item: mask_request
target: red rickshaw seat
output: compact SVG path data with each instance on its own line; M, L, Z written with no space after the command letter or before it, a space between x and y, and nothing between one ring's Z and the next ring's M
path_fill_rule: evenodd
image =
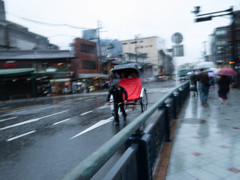
M127 101L137 101L139 98L141 93L142 87L141 78L123 78L125 79L120 79L120 81L119 85L125 88L126 92L127 90L128 97Z

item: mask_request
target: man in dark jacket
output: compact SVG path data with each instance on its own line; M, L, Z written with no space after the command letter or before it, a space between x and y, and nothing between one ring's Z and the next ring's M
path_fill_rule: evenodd
M208 105L207 100L208 102L209 86L210 86L209 81L209 77L207 72L204 72L204 69L200 69L200 73L196 75L196 81L200 82L199 83L198 87L199 89L200 96L202 104L202 105L206 106Z
M115 125L118 126L119 124L119 117L118 112L119 106L124 117L124 120L126 120L126 113L124 109L124 103L128 102L127 101L128 96L126 91L123 87L119 85L119 80L115 79L114 79L112 83L112 85L109 90L107 97L107 101L106 105L110 105L110 97L112 94L114 103L114 109ZM125 100L123 100L123 92L125 95Z

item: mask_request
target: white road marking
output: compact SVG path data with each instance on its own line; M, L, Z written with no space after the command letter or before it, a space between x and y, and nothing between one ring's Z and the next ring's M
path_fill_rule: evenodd
M7 141L11 141L25 136L33 133L37 131L34 130L29 132L28 132L18 136L8 139L7 140Z
M70 138L70 140L71 140L79 136L88 132L101 126L112 121L114 118L112 117L109 118L105 120L102 120L90 127L78 134Z
M1 130L3 130L15 127L26 124L38 121L41 119L55 115L69 111L70 110L66 110L64 111L63 111L49 115L38 118L33 119L29 120L19 123L8 126L1 128L0 129Z
M90 101L94 99L88 99L85 101Z
M67 121L71 119L72 118L68 118L68 119L63 120L55 123L51 125L56 125Z
M6 121L17 118L18 117L10 117L12 118L8 118L0 120L0 122Z
M104 106L97 108L98 109L103 109L107 107L108 106Z
M81 116L91 113L93 111L90 111L80 114Z

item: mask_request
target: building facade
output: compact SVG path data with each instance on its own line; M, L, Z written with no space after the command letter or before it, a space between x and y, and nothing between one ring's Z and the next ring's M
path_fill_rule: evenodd
M30 98L43 96L50 95L57 95L64 94L63 90L71 91L71 87L70 85L73 79L73 73L71 69L71 59L75 58L71 52L67 51L18 51L0 51L0 100L5 100L23 98Z
M0 50L59 50L58 46L49 43L49 40L45 37L35 33L28 31L28 28L12 22L6 20L4 2L0 0Z
M123 49L123 54L128 53L143 54L141 53L147 54L147 62L145 63L150 63L153 65L152 72L153 74L151 75L155 76L159 74L160 70L160 66L162 63L160 57L159 59L159 55L158 51L165 48L165 41L159 37L155 36L152 37L138 38L127 40L125 40L121 41ZM136 61L137 62L138 62L137 58Z
M159 51L159 56L161 59L162 64L160 66L160 75L169 76L171 76L173 73L175 68L173 62L173 58L168 54L164 51L162 50Z
M100 73L100 69L98 57L97 52L96 43L86 40L78 38L75 38L74 41L74 53L76 58L72 61L72 68L74 69L77 76L77 78L86 78L99 77L103 75L101 74Z
M212 36L211 48L212 60L217 66L221 66L227 64L231 59L231 50L229 46L228 37L228 27L219 27L217 28L216 28Z
M234 66L238 67L239 66L240 54L240 11L235 11L234 14L233 24L229 26L221 27L219 27L215 29L213 35L212 33L211 48L211 60L219 67L230 67ZM232 48L234 45L234 49Z

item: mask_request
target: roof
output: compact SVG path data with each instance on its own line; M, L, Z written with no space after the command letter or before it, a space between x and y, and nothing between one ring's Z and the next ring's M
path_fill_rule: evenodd
M21 68L17 69L0 69L0 76L16 76L30 74L34 72L36 70L33 68Z
M139 37L136 39L132 39L122 40L119 42L125 42L132 41L141 40L148 39L159 38L161 37L155 36L151 36L147 37L141 37L143 38Z
M17 51L0 51L0 60L15 60L38 59L51 59L68 58L75 58L74 53L66 50L60 50L42 51L36 51L30 50L22 51L24 50L19 51L19 50Z

